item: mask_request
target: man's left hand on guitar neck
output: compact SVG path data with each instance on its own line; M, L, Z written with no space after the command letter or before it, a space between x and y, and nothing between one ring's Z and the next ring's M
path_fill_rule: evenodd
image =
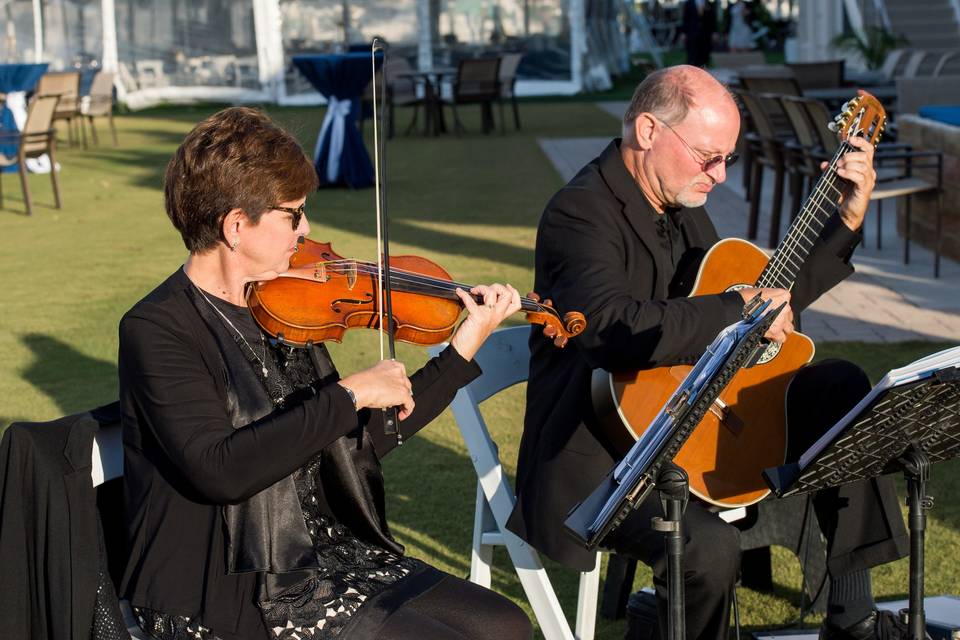
M870 142L859 136L850 136L846 141L858 150L849 152L842 156L838 161L836 167L836 174L846 180L848 184L841 197L840 215L845 225L853 231L857 231L861 226L867 210L876 179L876 172L873 167L874 147ZM825 169L829 163L823 162L820 168Z

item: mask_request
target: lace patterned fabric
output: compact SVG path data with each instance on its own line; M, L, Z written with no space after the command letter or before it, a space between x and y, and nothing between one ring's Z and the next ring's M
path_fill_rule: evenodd
M133 612L139 625L142 630L156 640L221 640L208 629L197 623L192 623L189 617L168 614L152 610L148 608L132 607Z
M317 494L319 456L296 473L294 478L307 528L312 540L320 569L317 577L309 579L286 591L271 601L260 604L264 620L273 637L282 640L298 640L302 638L336 638L353 615L367 600L422 566L421 561L400 556L357 539L349 529L322 512Z

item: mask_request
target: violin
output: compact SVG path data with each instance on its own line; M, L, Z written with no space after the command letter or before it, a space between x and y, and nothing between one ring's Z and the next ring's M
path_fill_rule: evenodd
M381 305L385 297L379 278L380 269L376 263L344 258L333 251L330 244L302 238L298 250L291 258L290 269L275 279L251 284L246 291L247 303L254 318L261 328L281 342L297 346L330 340L340 342L345 331L355 328L380 329ZM441 266L423 257L409 255L391 257L388 270L392 295L392 317L390 322L395 340L423 346L439 344L451 337L463 308L462 302L454 292L457 287L468 293L473 286L455 282ZM542 302L534 292L521 299L521 311L525 312L527 322L543 326L543 333L559 348L584 330L586 322L582 313L570 311L561 316L548 300ZM479 305L484 303L480 296L473 296Z

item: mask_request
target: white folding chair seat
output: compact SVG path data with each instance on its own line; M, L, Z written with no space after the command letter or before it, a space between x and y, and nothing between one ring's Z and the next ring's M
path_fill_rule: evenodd
M480 403L503 390L528 379L529 370L529 349L527 343L531 328L523 326L498 330L490 336L475 357L484 374L459 391L450 406L468 450L478 478L471 562L470 580L485 587L491 587L491 566L494 547L500 544L506 548L545 640L593 640L595 627L599 584L600 553L593 571L581 572L575 628L572 632L537 552L505 527L517 499L503 472L496 444L491 437L479 408ZM430 348L431 355L437 355L446 345Z

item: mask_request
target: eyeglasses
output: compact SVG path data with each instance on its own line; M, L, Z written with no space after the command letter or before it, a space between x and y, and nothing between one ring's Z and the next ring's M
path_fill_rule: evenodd
M291 214L292 218L291 219L293 230L296 231L300 224L301 219L305 214L305 204L301 204L298 208L293 208L276 205L271 208L274 210L280 211Z
M721 155L716 155L703 160L702 154L695 149L667 123L658 119L658 121L670 130L683 144L697 161L701 163L701 169L705 174L722 163L727 167L732 165L739 159L739 154L735 152L731 152L725 156Z

